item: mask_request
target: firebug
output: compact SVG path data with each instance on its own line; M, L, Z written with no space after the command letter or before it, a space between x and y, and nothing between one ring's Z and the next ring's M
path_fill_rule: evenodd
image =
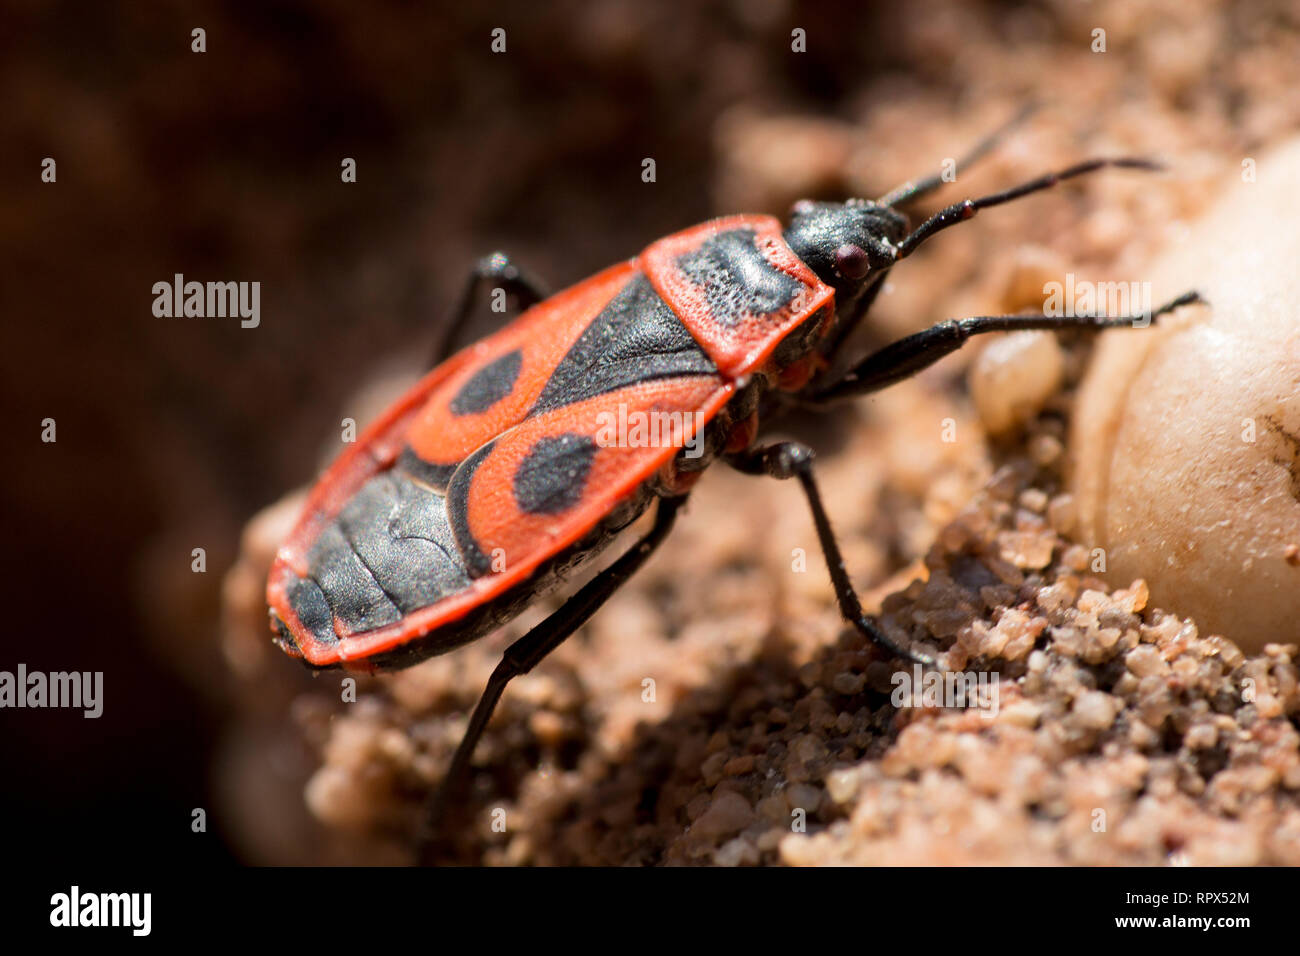
M976 335L1008 330L1117 327L1137 323L1139 316L980 316L944 321L848 363L841 349L864 318L892 268L938 233L987 209L1106 167L1158 169L1145 159L1099 157L1008 190L948 205L913 228L900 208L940 188L939 175L903 185L876 201L798 202L786 224L769 215L728 215L659 239L638 254L550 297L503 253L479 261L451 323L451 342L486 284L514 294L524 310L510 325L449 357L439 355L432 369L343 452L316 485L297 524L275 557L266 593L279 646L312 668L395 669L454 649L499 627L597 554L653 504L655 522L644 536L505 652L472 716L442 788L444 793L466 773L473 750L508 681L532 668L592 616L665 539L692 487L709 464L720 460L743 472L798 481L807 500L844 620L892 655L931 665L931 656L898 644L861 609L815 481L812 450L796 441L759 444L759 427L793 406L825 407L874 392L931 365ZM1153 318L1200 299L1190 291L1155 311ZM958 168L990 149L1001 131L979 145Z

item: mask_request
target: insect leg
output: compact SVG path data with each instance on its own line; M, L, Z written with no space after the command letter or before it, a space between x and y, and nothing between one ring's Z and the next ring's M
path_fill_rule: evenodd
M826 560L835 593L843 617L868 639L895 655L925 665L934 665L934 659L928 655L905 648L898 644L864 612L846 571L842 555L826 514L813 474L813 450L797 442L780 442L772 445L743 452L728 458L729 463L738 470L748 474L767 475L783 480L793 477L798 479L810 506L818 538Z
M868 287L861 295L858 302L853 305L851 313L834 327L827 340L821 347L822 355L835 356L865 318L883 286L883 282L876 282Z
M918 372L958 349L972 336L1002 331L1079 329L1092 330L1146 324L1142 316L1070 316L1010 315L1006 316L977 316L956 320L950 319L885 346L857 363L835 382L800 398L800 402L812 405L824 405L874 392ZM1182 306L1203 301L1198 293L1191 290L1151 313L1151 321Z
M438 365L453 352L478 299L480 291L486 283L492 283L514 297L520 309L524 310L547 297L547 291L534 277L520 269L507 254L498 251L480 259L472 269L453 313L434 351L432 365Z
M507 648L501 661L491 675L435 799L429 820L434 829L461 789L466 777L474 750L506 686L514 677L527 673L586 622L646 561L667 536L684 498L659 500L653 526L643 538L567 600L560 608Z

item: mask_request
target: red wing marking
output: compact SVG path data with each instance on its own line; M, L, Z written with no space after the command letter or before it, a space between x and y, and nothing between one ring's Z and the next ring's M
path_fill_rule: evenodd
M404 445L406 426L431 390L439 387L461 366L455 359L435 370L368 430L329 470L310 495L303 517L276 557L268 581L267 603L294 633L298 651L314 666L361 663L444 627L528 579L538 566L587 534L678 453L679 446L635 444L648 436L638 431L636 413L677 413L684 428L675 437L688 442L733 396L733 386L716 376L693 376L640 383L525 420L471 455L453 477L445 504L468 567L476 550L489 560L466 588L382 627L350 634L335 620L336 643L317 642L299 620L286 590L298 579L310 576L308 555L324 531L364 484L390 465ZM580 437L596 442L584 469L572 450ZM538 453L549 446L560 454Z
M407 439L414 453L433 466L455 466L478 448L523 420L554 370L592 320L629 280L637 268L625 261L532 307L511 325L466 350L464 364L428 396L428 400L413 421ZM493 392L494 383L509 387L503 395ZM491 380L492 371L501 371L495 383Z
M509 570L522 565L530 569L584 536L642 483L673 458L732 396L733 388L715 376L696 376L643 382L528 419L464 463L448 488L448 505L452 526L471 573L485 573L495 559Z
M639 262L658 293L671 307L724 374L736 378L761 370L777 345L798 326L834 300L834 293L796 256L783 239L780 221L768 215L742 215L713 220L656 241L643 252Z

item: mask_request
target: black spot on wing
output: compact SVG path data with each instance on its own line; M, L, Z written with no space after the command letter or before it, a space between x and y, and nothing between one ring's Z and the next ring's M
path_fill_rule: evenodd
M562 435L544 437L537 442L520 464L514 477L514 494L519 508L527 514L559 515L572 508L581 498L597 449L596 442L589 436L576 433L567 433Z
M486 444L475 451L458 467L448 486L446 502L447 511L453 535L468 574L473 578L481 577L491 570L491 560L484 554L469 528L468 515L468 498L473 476L479 466L491 452L495 445L494 441Z
M330 524L321 533L308 555L313 577L334 615L351 631L363 632L394 623L402 617L401 613L359 557L337 524Z
M450 403L450 411L456 415L476 414L485 411L510 393L518 377L522 363L522 351L517 349L503 355L480 369L464 383Z
M678 258L677 265L688 278L704 292L714 319L724 326L733 326L747 315L761 316L778 310L790 304L802 288L797 280L772 266L756 247L756 232L751 228L742 228L717 234L704 242L699 248Z
M717 368L669 306L660 298L645 275L636 275L596 316L553 372L530 412L534 415L577 402L638 382L667 377L715 374Z
M403 614L408 614L464 589L470 583L451 534L444 498L412 482L399 472L375 476L353 497L338 518L345 537L381 589Z

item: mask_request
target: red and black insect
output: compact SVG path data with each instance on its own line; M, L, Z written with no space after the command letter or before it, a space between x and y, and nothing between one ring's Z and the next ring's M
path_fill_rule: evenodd
M1107 166L1151 169L1144 159L1095 159L996 194L949 205L911 230L899 207L940 187L938 175L905 185L876 201L799 202L786 225L767 215L720 218L658 240L638 255L549 298L502 253L479 262L453 321L451 342L485 283L507 289L526 309L515 322L436 366L341 455L312 491L302 516L275 559L267 586L272 622L280 646L313 668L392 669L453 649L498 627L595 554L655 502L655 524L644 537L505 652L471 719L446 780L459 778L508 680L528 671L586 621L662 542L701 470L717 458L744 472L798 480L810 506L843 617L866 637L895 655L930 664L930 656L896 644L860 607L814 480L810 448L795 442L755 445L759 426L792 405L824 406L873 392L929 366L976 334L1017 329L1102 328L1132 324L1136 317L981 316L942 322L843 367L840 348L866 314L890 269L940 231L989 208ZM680 414L684 426L676 445L601 442L600 422L620 413ZM1190 292L1155 312L1156 316L1198 298ZM966 162L990 147L991 137Z

